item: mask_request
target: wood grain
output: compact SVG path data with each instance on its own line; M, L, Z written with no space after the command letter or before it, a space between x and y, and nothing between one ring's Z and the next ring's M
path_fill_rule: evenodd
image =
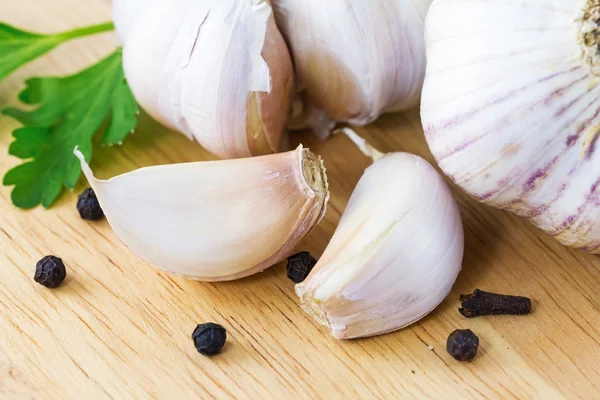
M600 398L600 259L565 248L517 217L479 204L455 189L464 221L466 237L464 268L451 295L429 316L405 330L375 338L343 342L334 340L300 308L282 263L257 276L235 282L214 284L195 282L163 274L129 253L105 222L87 223L78 218L74 206L77 193L66 193L51 210L37 209L25 212L12 207L9 188L0 189L0 266L0 398L102 399L107 398L236 398L369 399L544 398ZM93 167L100 177L108 177L143 166L214 158L206 151L143 117L138 131L121 148L95 149ZM330 238L354 186L369 163L344 136L323 143L307 135L294 136L325 158L333 197L326 218L300 247L320 256ZM110 4L104 0L1 0L0 14L5 21L31 30L53 32L110 19ZM18 71L0 84L0 106L14 104L23 80L29 76L72 73L108 53L117 41L112 33L70 43ZM359 132L383 151L410 151L433 161L424 141L417 111L385 117ZM521 317L508 316L465 319L457 311L459 294L476 289L527 295L534 299L534 314ZM220 322L229 332L228 343L220 356L209 359L197 354L189 337L197 322ZM52 291L33 283L34 262L50 252L65 258L69 274L64 286ZM471 328L481 338L480 355L471 363L457 363L445 353L445 339L456 328ZM16 121L0 116L0 169L3 173L21 161L6 155ZM86 187L82 181L76 192Z

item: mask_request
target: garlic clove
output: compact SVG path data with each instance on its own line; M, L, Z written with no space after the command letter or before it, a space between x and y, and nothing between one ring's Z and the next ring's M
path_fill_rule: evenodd
M162 270L195 279L209 281L229 280L244 277L264 270L286 257L324 216L329 195L325 170L319 157L300 146L295 151L246 159L178 164L145 168L118 176L106 181L96 179L80 152L76 150L84 172L93 189L110 224L120 239L136 254Z
M121 0L115 4L114 20L124 44L123 59L125 74L137 101L152 117L171 129L179 131L198 142L216 155L225 158L237 158L277 152L285 128L294 90L293 68L287 47L275 23L269 3L262 0L211 0L203 1L185 0L155 1L141 5L127 5Z
M287 41L293 56L299 88L304 91L309 105L306 109L310 113L307 117L316 116L317 122L308 124L323 127L323 115L313 112L312 108L323 111L330 121L347 122L354 125L365 125L375 120L382 113L407 109L418 105L425 71L424 20L431 0L325 0L272 0L277 22Z
M428 64L421 111L427 142L440 167L458 185L479 201L521 215L565 245L600 254L600 151L593 145L599 137L600 110L600 58L598 54L598 19L600 8L598 1L572 1L550 2L539 0L493 1L480 0L437 0L432 6L427 19L426 37Z
M449 293L461 268L464 247L463 230L458 207L448 187L436 170L422 158L406 153L381 154L359 139L353 138L362 142L359 147L376 160L364 173L352 195L331 241L308 278L295 288L305 310L330 329L334 338L345 339L377 335L405 327L422 318L434 309Z

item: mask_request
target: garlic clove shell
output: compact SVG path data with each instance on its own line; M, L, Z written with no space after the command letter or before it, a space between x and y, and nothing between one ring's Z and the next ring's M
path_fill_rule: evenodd
M402 328L422 318L435 308L449 293L461 268L464 245L463 230L458 207L447 185L433 167L420 157L405 153L393 153L385 155L370 151L371 155L379 159L365 171L352 195L331 241L308 278L295 287L304 309L329 328L334 338L345 339L377 335Z
M212 0L200 1L188 0L152 1L144 5L127 4L120 0L115 5L114 20L124 44L123 59L125 74L137 101L152 117L171 129L176 130L197 141L213 153L225 159L267 154L277 152L285 128L294 90L293 68L287 47L275 23L269 3L263 0ZM135 9L135 19L130 17Z
M474 0L436 0L431 8L427 20L426 36L428 64L422 103L422 120L428 143L441 168L457 184L481 202L513 212L528 219L534 224L566 245L600 254L600 153L597 148L600 122L600 57L598 53L598 21L600 10L598 1L553 1L531 0L500 1Z
M81 162L83 171L95 192L110 224L120 239L136 254L162 270L195 279L209 281L229 280L244 277L261 271L285 258L324 216L329 195L325 170L319 157L300 146L295 151L246 159L178 164L144 168L106 180L96 180L80 152L75 151Z
M431 0L375 0L371 1L355 0L272 0L277 22L289 44L293 57L300 89L304 90L309 103L308 112L313 108L324 111L330 120L362 125L372 122L382 113L407 109L418 104L425 72L424 19ZM316 126L324 126L321 119Z

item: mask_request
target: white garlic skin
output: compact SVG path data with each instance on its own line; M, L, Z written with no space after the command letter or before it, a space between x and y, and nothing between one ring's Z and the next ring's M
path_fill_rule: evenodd
M143 2L124 0L117 0L114 5L113 18L123 43L123 61L126 78L140 106L159 122L194 139L210 151L223 158L235 158L266 154L278 151L285 128L294 90L293 68L287 47L275 23L269 3L263 0L172 0Z
M137 15L142 13L150 9L148 6L159 0L113 0L112 16L116 31L120 41L123 45L129 33L131 26L136 20Z
M590 21L600 17L598 0L436 0L429 11L426 26L426 38L428 65L422 100L422 121L428 143L440 166L451 179L481 202L517 213L566 245L600 254L600 150L597 142L600 129L600 81L597 42L584 43L584 33L599 27Z
M377 119L382 113L407 109L418 105L425 72L424 19L431 0L272 0L277 22L287 41L293 56L299 88L305 91L310 106L325 112L330 119L355 125L365 125Z
M464 245L464 238L459 209L448 187L438 172L421 157L405 153L391 153L377 161L365 171L352 195L331 241L308 278L295 287L305 310L330 329L334 338L345 339L377 335L402 328L422 318L435 308L449 293L461 268Z
M295 151L251 158L177 164L142 168L105 181L96 179L80 152L75 152L81 161L82 169L94 191L111 226L120 239L138 256L164 271L202 281L218 281L238 279L261 271L284 259L324 216L329 195L325 170L320 159L300 146Z

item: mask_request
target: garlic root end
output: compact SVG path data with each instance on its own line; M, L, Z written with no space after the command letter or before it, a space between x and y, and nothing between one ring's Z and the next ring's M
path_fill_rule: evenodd
M318 303L311 294L305 293L305 288L304 284L298 284L295 289L296 293L300 300L302 310L311 316L320 324L327 327L333 336L333 334L330 323L324 311L323 311Z

